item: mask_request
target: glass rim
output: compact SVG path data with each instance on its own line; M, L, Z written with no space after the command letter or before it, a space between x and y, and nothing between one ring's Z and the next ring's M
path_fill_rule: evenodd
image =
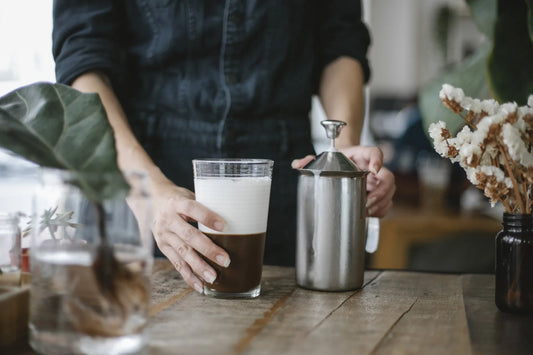
M275 162L270 159L248 158L199 158L192 160L193 164L199 163L216 164L220 163L227 164L244 164L257 165L266 164L271 165Z

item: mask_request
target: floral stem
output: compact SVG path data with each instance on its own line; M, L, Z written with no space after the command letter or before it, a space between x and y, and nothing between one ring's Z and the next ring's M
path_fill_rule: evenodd
M475 124L473 124L467 120L466 116L465 116L461 113L459 113L459 115L472 130L475 130L477 128Z
M509 161L507 157L505 148L500 144L498 146L508 174L510 178L513 185L513 190L517 204L521 213L524 213L525 211L524 205L520 194L520 186L517 181L515 176L514 176L512 167L510 165Z
M531 186L527 186L526 184L523 185L528 187L524 187L524 193L526 201L526 213L531 213L531 198L530 200L529 195L531 188Z
M524 193L525 207L525 212L528 214L532 213L531 212L529 198L528 193L529 193L527 185L525 180L524 178L521 182L522 186L522 189Z
M500 199L500 201L503 205L506 211L506 212L511 213L512 213L512 210L510 206L506 201L502 199L501 201Z

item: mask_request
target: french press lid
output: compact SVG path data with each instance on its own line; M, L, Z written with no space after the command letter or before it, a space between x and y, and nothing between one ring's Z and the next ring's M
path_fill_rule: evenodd
M310 174L324 176L360 177L364 176L369 172L360 170L349 158L335 148L335 140L338 136L342 128L346 126L346 122L334 120L324 120L320 122L325 129L327 137L330 139L330 147L325 151L321 153L313 160L300 170L301 173L306 175Z

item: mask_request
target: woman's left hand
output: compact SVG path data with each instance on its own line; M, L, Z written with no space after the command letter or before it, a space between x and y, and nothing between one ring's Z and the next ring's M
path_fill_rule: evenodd
M383 155L380 149L376 147L355 146L339 149L343 153L355 163L359 169L371 171L367 178L367 207L368 215L372 217L384 217L393 205L392 199L394 195L396 188L394 175L387 168L383 167ZM304 168L315 156L309 155L304 158L292 161L292 167L296 169Z

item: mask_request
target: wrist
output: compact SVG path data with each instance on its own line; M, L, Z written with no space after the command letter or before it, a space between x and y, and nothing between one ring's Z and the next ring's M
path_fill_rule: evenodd
M356 146L360 144L360 140L358 134L355 132L348 132L345 127L346 132L342 131L341 132L339 136L336 140L336 146L338 149L345 148L353 146Z

